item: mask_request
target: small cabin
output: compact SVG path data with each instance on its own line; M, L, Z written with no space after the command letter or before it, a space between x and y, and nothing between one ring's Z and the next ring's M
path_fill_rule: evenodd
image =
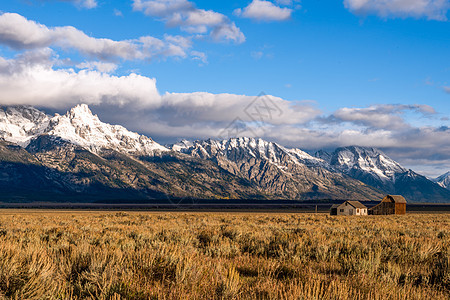
M402 215L406 214L406 200L403 196L397 195L388 195L382 199L381 203L369 209L369 214L376 215L391 215L393 214L398 215Z
M345 201L344 203L340 204L334 204L331 208L330 214L333 215L367 215L368 211L367 207L358 201Z

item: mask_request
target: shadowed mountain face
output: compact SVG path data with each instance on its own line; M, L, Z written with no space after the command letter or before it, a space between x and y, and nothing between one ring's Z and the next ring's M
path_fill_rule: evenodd
M377 190L349 177L331 170L326 162L298 149L288 149L277 144L258 139L248 138L234 138L227 140L219 141L211 140L194 142L190 145L180 144L174 145L173 149L189 155L214 162L221 168L236 176L243 178L255 183L265 191L276 195L281 198L296 199L378 199L381 195Z
M355 148L337 151L330 155L322 151L321 158L314 157L299 149L288 149L275 143L249 138L238 138L221 141L212 140L180 143L169 148L161 146L150 138L129 131L121 126L105 124L92 114L87 105L79 105L64 115L48 116L38 110L28 107L7 107L0 110L0 201L81 201L85 202L134 201L174 200L186 198L219 199L294 199L298 200L335 199L379 200L382 195L381 191L400 191L410 200L419 200L434 202L450 197L440 193L443 188L421 176L403 168L376 149ZM413 179L423 187L418 190L409 187ZM433 198L425 199L426 194Z
M410 201L427 202L450 202L450 191L445 189L427 178L403 167L378 149L362 147L351 146L336 149L333 153L328 156L328 161L331 167L355 179L359 180L384 192L390 194L400 194ZM320 156L325 155L320 152Z
M440 176L433 180L435 182L441 186L442 187L450 190L450 172L448 172Z

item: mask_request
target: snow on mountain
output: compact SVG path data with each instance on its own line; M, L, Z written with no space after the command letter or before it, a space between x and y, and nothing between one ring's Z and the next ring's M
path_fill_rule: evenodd
M314 153L314 157L320 158L321 159L328 163L330 163L331 159L331 153L328 152L324 150L320 150Z
M381 151L377 149L364 147L350 146L350 147L337 148L330 158L330 163L332 167L346 174L354 173L356 171L363 172L370 175L383 182L395 182L396 174L401 174L408 171L398 163L390 158Z
M171 148L173 150L177 152L182 152L186 149L193 146L193 142L189 141L184 139L177 143L171 145L167 145L167 148Z
M433 180L435 182L441 186L442 187L450 190L450 172L448 172L440 176Z
M131 154L152 154L156 151L168 151L168 149L155 142L150 138L128 130L122 126L118 125L111 125L100 121L97 115L93 115L91 111L87 105L81 104L73 108L63 116L57 115L50 120L46 133L50 135L56 136L88 149L93 152L97 152L104 148L112 149Z
M265 160L280 166L284 164L286 157L288 157L292 163L308 165L309 166L323 166L327 164L321 159L314 157L299 149L288 149L278 144L260 139L244 137L232 138L225 140L214 140L210 139L202 141L189 142L183 141L172 146L172 150L206 159L218 156L225 158L232 161L255 158Z
M44 134L57 137L83 147L95 153L104 148L113 149L120 152L138 155L152 155L156 152L170 151L168 149L155 142L150 138L128 130L122 126L116 125L111 125L100 121L97 115L93 115L88 106L84 104L80 104L73 108L64 115L57 114L51 118L39 110L29 107L10 107L0 110L0 137L10 142L16 143L25 148L32 139Z
M0 107L0 138L19 145L23 147L27 146L30 140L35 136L44 133L49 123L49 116L35 108L27 106L11 106L9 107Z
M418 174L411 170L407 170L398 163L390 158L380 150L373 148L350 146L336 149L331 156L330 163L331 167L355 179L357 179L386 193L403 195L408 201L425 202L447 202L450 198L450 192L437 184L429 180L424 176Z

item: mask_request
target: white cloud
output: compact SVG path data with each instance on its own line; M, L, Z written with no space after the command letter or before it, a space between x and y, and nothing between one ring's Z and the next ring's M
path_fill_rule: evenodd
M344 4L346 8L355 13L361 15L374 14L384 18L391 17L409 17L420 18L425 17L432 20L447 20L446 14L450 8L450 2L447 0L344 0Z
M157 90L155 79L133 74L126 76L114 76L94 70L82 70L77 72L72 69L55 69L51 50L46 49L23 54L14 59L9 59L0 58L0 103L5 105L24 104L48 107L65 108L78 103L99 104L109 104L118 106L129 105L136 107L151 107L160 105L160 96Z
M136 40L115 41L110 39L90 37L83 32L71 26L58 27L50 28L46 26L27 19L19 14L11 13L0 14L0 43L8 46L14 49L35 49L56 46L68 50L75 49L87 56L103 60L112 60L123 59L127 60L142 59L149 59L173 56L184 57L188 56L186 52L192 45L189 39L183 37L166 35L162 39L146 36Z
M114 9L113 13L114 13L115 16L119 17L123 17L123 15L122 11L118 10L119 9Z
M208 60L206 54L202 52L196 51L191 51L190 56L191 54L192 59L201 61L203 64L207 64L208 62Z
M102 119L111 123L121 124L132 130L141 132L161 141L173 142L181 138L196 139L201 138L223 138L223 132L238 120L240 129L235 135L261 137L291 147L297 147L305 149L326 148L355 144L389 149L388 154L401 161L410 162L415 158L420 159L430 165L438 163L442 166L450 166L450 128L443 126L439 127L427 126L418 127L408 122L408 113L414 113L431 118L440 117L430 105L377 105L360 108L342 108L327 116L322 116L314 103L306 101L289 101L275 96L263 96L264 101L253 96L230 94L213 94L204 92L190 93L166 93L162 95L158 92L155 79L132 73L126 76L116 76L106 73L114 70L115 65L91 60L78 65L81 70L62 67L52 49L45 48L26 52L13 59L0 58L0 101L1 105L25 104L64 110L78 103L86 103L94 106ZM148 44L158 47L158 42L147 41ZM200 53L191 53L191 56L202 57ZM253 115L254 110L259 116Z
M118 67L117 64L112 63L108 63L96 61L92 61L90 62L84 62L77 65L75 66L79 69L85 69L90 71L94 70L98 70L99 72L108 73L114 72Z
M390 129L401 129L409 127L409 126L404 119L403 114L406 112L417 112L423 115L431 115L436 113L432 107L428 105L394 105L376 105L365 108L343 108L339 109L328 118L331 122L335 121L340 122L351 122L357 125L367 126L371 128Z
M47 1L47 2L51 1L55 1L72 3L78 7L82 8L91 9L96 8L98 5L98 1L96 0L38 0L41 1Z
M273 3L269 1L259 0L253 0L248 6L242 9L236 9L234 13L239 16L256 20L269 21L282 21L290 19L293 9L287 8L282 8L273 4ZM284 0L282 4L287 3Z
M219 41L228 40L237 43L241 43L245 41L245 37L238 27L224 15L210 10L205 10L196 8L193 2L186 0L133 0L133 9L137 11L142 11L146 15L159 18L169 26L174 27L180 27L180 29L189 33L194 33L204 35L209 33L214 39Z
M156 87L156 80L148 77L131 74L127 76L115 76L105 73L113 71L117 65L100 62L85 62L77 65L79 71L69 68L57 68L59 62L50 48L38 50L25 52L13 59L0 58L0 104L24 104L53 107L66 107L81 102L97 105L105 104L114 105L124 105L144 107L151 110L144 113L156 114L151 120L159 120L163 122L186 124L195 122L199 124L207 124L216 128L232 121L239 116L246 122L253 122L252 117L246 111L246 107L258 107L259 111L270 115L266 121L270 125L289 124L299 124L308 122L321 113L309 103L289 101L273 96L264 96L265 101L269 102L276 107L279 113L273 113L265 107L265 103L253 96L229 94L213 94L204 92L190 93L167 93L160 95ZM193 53L200 59L204 58L201 53Z
M85 8L89 9L96 8L98 5L97 0L69 0L67 1L74 2L78 5Z

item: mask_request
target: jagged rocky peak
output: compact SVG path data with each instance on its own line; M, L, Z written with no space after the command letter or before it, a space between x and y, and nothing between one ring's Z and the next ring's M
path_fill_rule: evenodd
M171 145L168 145L167 148L169 148L175 151L179 152L183 152L183 150L187 149L193 146L193 142L185 139L184 139L179 142Z
M87 104L79 104L67 111L67 115L72 119L83 120L88 122L93 120L98 121L100 121L97 115L94 115Z
M0 138L5 140L22 146L26 146L34 135L44 133L49 121L49 117L43 112L30 106L9 106L5 107L0 107Z
M189 142L181 142L172 147L173 150L194 156L204 158L222 157L232 161L240 161L252 159L261 159L278 165L294 164L319 165L324 166L327 164L322 160L312 156L305 152L299 149L288 149L276 143L266 141L260 138L239 137L222 140L216 140L210 139L201 141Z
M450 171L440 176L433 180L434 181L442 187L448 189L450 189Z
M150 138L128 130L122 126L118 125L112 125L101 122L97 115L94 115L86 104L81 104L74 107L63 116L57 115L50 120L48 131L49 135L57 136L88 149L93 152L98 152L105 148L115 150L126 153L140 155L152 155L156 152L167 151L169 150L155 142Z
M333 167L345 172L348 172L355 169L372 174L383 180L395 180L395 175L401 173L407 172L407 170L398 163L390 158L379 149L368 147L351 146L347 147L342 147L335 150L330 159L330 163Z
M257 158L274 159L276 160L277 154L284 152L284 147L278 145L274 143L268 142L261 139L242 137L237 138L232 138L224 140L215 140L211 139L199 141L196 141L190 144L181 142L173 149L175 150L192 155L207 158L205 157L222 156L228 158L241 159L253 157Z
M150 138L128 130L122 126L109 124L101 122L97 115L94 115L87 104L79 104L71 109L64 115L57 114L52 117L37 109L29 106L18 106L0 107L0 139L17 144L23 147L27 147L31 141L42 135L53 136L85 148L93 152L98 152L105 148L112 149L120 152L139 155L153 155L155 152L168 151L168 149L156 143Z

